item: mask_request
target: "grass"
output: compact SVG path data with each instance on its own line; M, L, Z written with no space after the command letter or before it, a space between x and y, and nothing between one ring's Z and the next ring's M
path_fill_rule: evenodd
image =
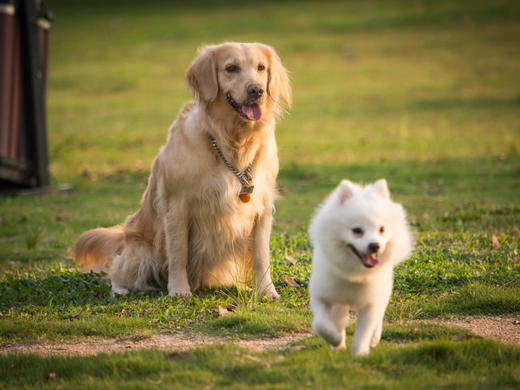
M184 82L184 73L200 45L225 41L262 41L277 48L286 67L291 71L294 93L294 110L277 127L277 136L283 164L342 164L355 162L459 160L520 153L518 106L520 102L518 93L520 56L517 49L520 8L514 1L475 1L470 5L450 1L410 3L406 1L306 2L297 6L292 2L268 2L262 5L226 6L203 6L198 2L183 7L172 2L149 5L137 2L83 3L54 0L48 4L57 12L52 41L49 107L50 147L53 177L64 181L86 170L100 176L149 167L160 145L165 143L167 128L184 102L189 99ZM264 23L249 23L252 14Z
M520 224L520 72L520 6L514 1L438 1L268 2L230 6L204 1L191 2L77 1L47 0L47 5L56 13L51 42L48 106L49 146L53 184L70 183L75 191L38 196L0 197L0 346L29 341L71 342L106 338L147 338L160 331L190 332L200 337L210 334L229 338L230 344L189 351L187 359L168 359L158 350L74 358L0 354L0 388L162 388L336 388L340 387L395 388L517 388L520 381L520 348L486 340L453 341L464 330L421 321L453 316L520 316L519 240ZM236 289L197 290L192 298L169 298L165 290L111 297L108 281L100 275L80 273L68 257L68 249L80 233L88 229L120 223L137 208L146 185L149 167L181 105L190 98L184 85L184 72L201 44L227 41L262 41L275 47L292 76L295 106L276 128L282 166L278 184L283 197L277 204L271 247L273 281L282 297L276 302L258 300ZM230 342L238 338L254 340L310 331L307 284L310 272L311 250L305 228L316 207L342 178L369 183L384 176L388 180L393 197L407 208L417 242L413 257L396 269L394 294L387 311L382 343L367 358L351 359L347 352L334 353L320 340L312 336L298 343L306 347L264 352L241 351ZM234 314L214 319L215 307L241 301ZM285 286L283 275L291 276L301 288ZM347 330L347 345L353 334L353 324ZM285 260L288 255L298 261L294 265Z
M14 389L35 387L44 388L71 387L107 389L140 388L197 389L205 388L254 389L274 388L278 389L311 388L321 387L326 388L402 388L403 382L418 389L434 388L434 383L441 383L444 387L462 389L513 388L518 385L518 371L514 372L520 363L519 349L487 340L478 340L456 343L442 339L445 333L432 326L437 342L421 340L417 344L396 348L384 342L379 350L366 358L351 359L346 352L334 352L315 339L309 339L302 343L304 349L265 352L253 355L232 345L197 349L179 358L170 357L157 350L108 355L85 358L68 358L58 357L45 359L37 356L0 356L0 366L6 374L4 384ZM55 382L46 380L51 372L55 374ZM475 354L476 350L482 351L483 355ZM294 367L299 367L296 375ZM30 368L31 376L26 375Z

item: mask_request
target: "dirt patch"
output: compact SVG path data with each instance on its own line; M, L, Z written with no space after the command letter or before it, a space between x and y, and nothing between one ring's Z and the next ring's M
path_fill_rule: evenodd
M294 342L310 336L310 333L295 334L275 339L263 339L230 341L229 339L199 334L174 333L176 334L158 334L146 339L141 340L125 339L93 340L70 343L32 342L26 342L13 344L5 348L0 349L0 353L4 354L11 353L35 353L44 356L83 356L96 355L100 353L105 353L122 352L131 350L146 349L159 349L167 351L184 351L189 349L211 345L215 345L233 342L238 346L258 352L271 349L284 349Z
M167 351L182 351L203 346L223 344L232 342L243 348L259 352L274 349L285 349L292 343L303 339L312 335L312 333L300 333L274 339L239 340L234 341L224 338L200 334L179 332L172 334L158 334L144 340L123 339L95 340L81 341L70 343L57 343L33 341L14 344L0 349L0 353L4 354L11 353L34 353L44 356L85 356L142 349L159 349ZM494 339L509 344L520 345L520 318L490 317L479 318L475 317L430 320L436 323L460 327L466 329L471 333L482 337Z
M441 320L433 320L432 322L455 326L466 329L473 334L486 338L494 339L509 344L520 345L520 316L516 318L494 317L486 317L478 318L474 317L458 318L453 318Z

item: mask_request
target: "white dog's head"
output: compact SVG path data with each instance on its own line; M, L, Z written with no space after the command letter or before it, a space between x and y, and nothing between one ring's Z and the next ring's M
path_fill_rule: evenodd
M329 260L336 262L343 268L347 267L352 270L379 268L378 265L388 263L395 265L410 255L411 249L411 239L405 212L401 205L392 201L386 180L382 179L373 184L362 187L347 180L343 180L318 212L310 227L310 234L313 245L319 244L324 252L328 253ZM345 260L356 259L355 264L344 264Z

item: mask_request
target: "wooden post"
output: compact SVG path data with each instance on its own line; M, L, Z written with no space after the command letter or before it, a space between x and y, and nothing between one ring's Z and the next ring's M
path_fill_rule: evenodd
M20 0L21 10L22 36L22 54L25 59L24 80L24 113L23 118L29 157L32 163L38 187L46 187L50 185L50 180L48 168L48 156L46 126L45 104L44 99L44 81L37 22L38 18L36 4L36 0Z

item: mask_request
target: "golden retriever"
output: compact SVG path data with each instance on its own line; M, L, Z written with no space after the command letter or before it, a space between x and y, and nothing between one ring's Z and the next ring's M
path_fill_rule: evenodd
M73 246L72 255L77 264L88 270L106 270L110 276L113 291L120 294L136 291L167 287L170 296L184 296L201 286L242 285L252 278L255 290L275 300L278 296L270 275L269 245L276 180L279 166L274 130L276 120L291 103L291 90L287 72L272 47L257 43L225 43L202 48L186 72L186 85L193 91L194 101L185 104L170 129L167 142L153 162L148 186L143 196L140 209L128 218L123 226L93 229L82 234Z

